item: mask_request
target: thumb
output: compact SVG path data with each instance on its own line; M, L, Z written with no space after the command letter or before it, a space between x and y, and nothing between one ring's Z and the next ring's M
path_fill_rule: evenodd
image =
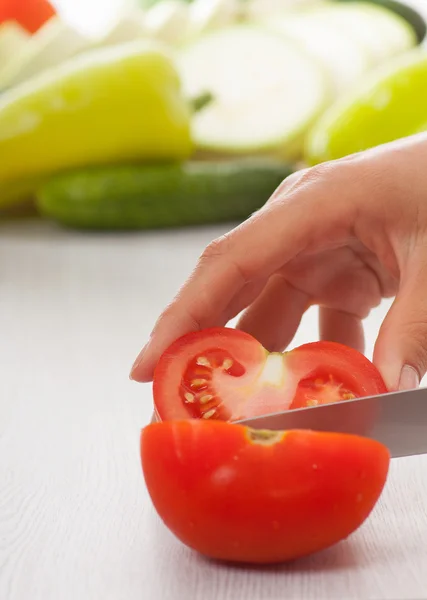
M427 369L427 262L418 269L413 269L410 275L400 289L380 329L374 352L374 362L381 372L387 387L390 391L412 389L417 388Z

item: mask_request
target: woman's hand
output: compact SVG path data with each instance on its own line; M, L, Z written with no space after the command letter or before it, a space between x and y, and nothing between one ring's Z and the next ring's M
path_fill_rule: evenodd
M314 303L320 306L320 338L343 343L363 351L364 343L362 321L383 298L397 296L380 330L374 353L374 361L382 373L389 389L408 389L417 387L427 368L427 134L422 134L299 172L286 179L263 208L241 225L207 247L189 279L158 320L148 343L134 364L131 375L137 381L150 381L159 356L175 339L186 333L208 327L223 325L244 310L237 327L252 334L270 351L283 351L293 338L304 312Z

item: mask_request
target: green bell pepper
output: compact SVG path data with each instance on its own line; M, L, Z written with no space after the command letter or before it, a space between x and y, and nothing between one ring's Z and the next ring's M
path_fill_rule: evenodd
M90 52L72 60L65 65L48 71L4 93L0 98L0 206L18 202L16 187L22 181L30 181L64 169L103 164L117 164L123 162L181 161L189 157L193 150L190 127L191 106L181 94L180 80L174 65L165 50L152 43L138 42Z

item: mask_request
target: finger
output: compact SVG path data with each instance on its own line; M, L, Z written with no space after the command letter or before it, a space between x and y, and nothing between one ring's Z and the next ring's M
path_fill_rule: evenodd
M427 369L427 264L423 258L423 263L419 265L415 264L401 288L380 329L374 352L374 361L380 370L388 389L393 390L399 389L403 390L417 388Z
M173 310L169 310L165 311L158 321L151 335L151 339L142 350L135 361L131 371L130 378L136 381L143 382L147 382L152 379L152 375L158 360L162 353L170 344L183 335L191 331L196 331L208 327L225 325L251 303L258 295L264 286L265 282L263 279L258 282L245 285L235 296L223 312L210 322L206 319L195 322L190 313L186 315L181 315L181 320L177 320L174 316ZM159 326L163 327L164 331L163 335L156 335L156 331ZM149 352L147 354L147 349L150 344Z
M355 210L353 196L359 196L369 184L367 180L345 165L332 170L333 175L329 175L330 170L323 168L308 171L309 175L302 180L300 192L298 186L293 186L290 192L279 200L267 205L247 221L207 248L192 275L169 307L161 316L156 325L148 345L133 367L131 377L140 381L151 380L154 367L163 351L178 337L186 333L215 325L223 325L227 307L246 284L256 282L261 278L268 278L283 265L310 246L340 242L347 238ZM325 206L329 206L328 218L319 219L319 214L325 211ZM342 201L343 190L347 190L347 197Z
M266 285L268 280L260 279L259 281L245 285L242 289L231 301L225 311L223 319L226 323L235 317L254 302L262 292Z
M284 350L292 340L300 323L302 317L309 305L309 296L305 293L298 290L290 285L282 275L273 275L258 298L241 317L236 327L254 336L269 352L279 352Z
M320 339L326 341L331 341L343 344L353 348L363 353L365 345L364 331L361 319L356 316L339 310L326 307L320 307L319 312L319 325Z

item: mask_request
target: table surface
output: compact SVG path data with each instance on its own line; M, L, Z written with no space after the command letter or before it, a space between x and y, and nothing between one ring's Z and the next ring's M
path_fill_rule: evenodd
M0 228L0 600L173 600L324 599L426 600L427 592L427 456L394 460L386 490L368 521L349 540L325 552L283 568L247 569L221 566L202 559L175 540L155 514L143 483L139 459L139 432L152 416L151 385L136 384L127 378L131 363L150 331L154 320L188 273L205 244L228 228L210 228L158 234L95 235L67 232L44 223L16 221ZM316 312L312 308L306 315L293 345L312 340L317 336ZM382 304L366 321L369 353L388 303Z

